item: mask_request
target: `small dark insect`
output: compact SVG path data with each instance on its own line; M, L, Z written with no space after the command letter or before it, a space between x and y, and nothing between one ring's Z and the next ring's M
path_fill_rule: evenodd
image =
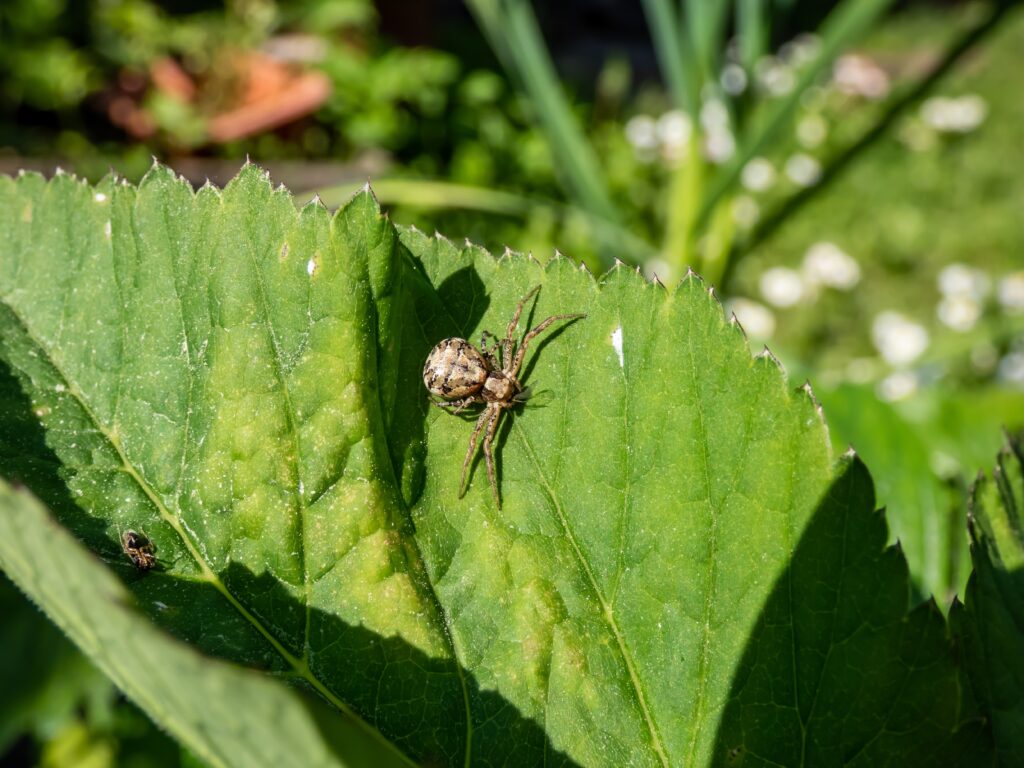
M133 530L127 530L121 534L122 547L124 552L136 568L142 571L147 571L154 567L156 560L153 552L154 548L152 542L145 536Z
M485 405L472 433L463 465L459 498L465 494L466 476L475 451L480 432L486 427L483 445L489 480L497 507L502 507L495 476L492 445L501 414L526 399L528 393L517 378L529 343L556 321L583 318L585 314L565 314L551 316L526 333L517 347L513 335L517 327L525 303L541 289L539 284L521 299L508 326L504 340L487 331L483 332L479 350L462 338L443 339L429 353L423 369L424 384L431 394L443 398L443 402L431 400L439 407L458 413L468 406L481 403ZM487 339L493 340L489 349Z

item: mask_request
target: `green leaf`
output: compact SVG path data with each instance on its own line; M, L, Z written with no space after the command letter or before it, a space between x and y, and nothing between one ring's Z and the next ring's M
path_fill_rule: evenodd
M928 437L922 435L890 404L879 400L870 386L845 385L834 390L821 392L821 396L836 444L853 446L873 470L880 502L886 507L893 540L898 540L908 561L919 594L936 596L945 604L966 585L966 575L958 566L966 555L966 543L963 531L962 502L958 503L955 515L951 513L949 495L932 468L935 429L928 430Z
M991 478L980 474L972 492L969 522L972 558L975 569L969 582L963 605L955 604L950 619L961 636L973 691L985 716L990 720L1000 765L1016 765L1024 751L1024 446L1019 435L1008 438L1000 452Z
M331 715L324 706L261 675L201 656L168 636L138 612L124 586L48 515L38 501L0 481L0 565L32 599L44 604L50 616L120 688L211 766L234 765L331 766L348 765L406 765L396 754L357 725ZM330 731L323 727L329 718Z
M931 608L910 609L903 556L881 549L887 536L864 471L834 466L825 425L809 390L792 392L771 355L752 356L740 329L693 274L670 292L621 266L598 281L563 257L545 265L513 253L498 260L479 248L393 228L365 191L332 216L315 204L300 211L250 165L224 191L191 189L157 166L137 189L109 180L92 189L64 176L0 181L0 351L25 392L16 446L0 451L0 471L36 490L65 527L105 560L154 622L206 653L264 670L320 695L340 724L365 723L418 764L710 765L741 753L754 765L762 744L778 754L777 720L803 735L807 755L873 755L880 747L952 757L964 732L942 620ZM537 397L503 419L495 441L503 508L494 507L482 459L474 462L466 497L457 496L474 413L461 418L431 407L420 377L425 356L440 339L503 330L521 298L538 283L543 288L523 313L524 329L554 313L584 312L586 319L557 324L530 346L521 378ZM155 543L159 568L139 574L120 552L119 535L130 527ZM793 687L751 685L776 654L790 664ZM808 704L807 685L823 692L826 710ZM907 672L895 682L877 670L876 661Z

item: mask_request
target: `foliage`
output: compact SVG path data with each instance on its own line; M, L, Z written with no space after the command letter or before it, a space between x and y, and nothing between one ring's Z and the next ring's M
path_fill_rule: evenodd
M332 217L315 202L301 209L250 165L222 192L208 186L197 193L157 165L137 189L109 178L92 188L67 176L0 178L0 354L25 393L8 415L23 427L4 431L3 474L25 485L51 509L6 485L0 492L0 565L123 691L187 746L212 764L334 765L370 750L415 764L638 764L959 763L1011 747L1013 735L977 715L990 699L970 696L935 603L912 604L904 555L889 546L866 469L853 455L834 461L822 415L808 388L792 393L770 353L753 358L742 334L695 275L670 292L621 266L598 280L561 257L545 265L516 254L497 260L481 249L393 227L366 190ZM470 423L429 407L419 374L427 350L440 338L502 328L519 298L535 283L543 287L526 323L556 312L583 311L589 316L550 335L528 356L525 378L541 397L507 422L498 441L503 508L497 511L477 464L466 499L456 498ZM142 530L156 545L159 568L138 573L119 550L121 531ZM985 664L971 665L971 692L993 682ZM1010 643L1007 630L979 619L977 625Z
M1021 629L1024 618L1024 533L1022 514L1024 506L1024 453L1020 436L1007 437L990 478L981 473L973 489L970 515L971 553L975 568L963 604L956 604L950 620L960 635L973 690L996 734L997 755L1001 764L1011 765L1018 759L1024 746L1024 725L1021 702L1024 697L1024 646Z
M210 122L239 103L252 88L269 87L266 82L249 83L248 56L265 56L297 71L312 68L325 74L331 84L330 96L311 119L279 135L265 131L256 137L231 141L219 150L231 157L251 151L266 156L350 156L367 148L417 152L422 131L445 110L458 66L452 57L439 51L384 46L376 32L376 12L370 0L307 0L277 3L272 0L218 4L190 12L175 12L152 0L71 3L66 0L17 0L0 8L0 31L6 43L0 47L1 105L15 117L26 108L49 111L65 127L56 138L47 130L27 135L14 123L0 126L0 140L27 154L58 152L83 165L86 172L103 172L109 160L90 156L118 150L107 140L111 127L95 128L99 112L147 147L123 148L116 164L130 174L137 156L148 164L151 154L200 149L211 145ZM156 70L169 61L178 75L165 86ZM179 93L181 79L188 79L197 93ZM272 79L260 69L255 79Z
M737 263L877 139L902 111L922 97L969 48L998 26L1013 3L994 2L955 35L933 70L916 81L902 84L889 98L888 76L874 68L884 87L845 82L824 77L841 52L858 40L892 4L885 0L845 0L836 4L817 34L804 35L770 54L772 24L782 22L785 10L757 1L700 3L651 0L643 4L672 106L658 120L639 114L625 126L628 143L617 124L602 125L581 106L570 103L557 76L529 0L471 0L467 3L512 82L528 97L526 110L546 144L549 161L572 209L567 228L555 240L595 268L607 268L616 256L643 265L671 283L692 266L728 295ZM767 211L760 215L744 175L763 167L786 178L767 202ZM517 190L527 198L521 205L539 227L551 227L563 213L545 199L530 199L530 189ZM649 238L646 246L622 248L623 238L607 237L614 227ZM465 194L434 193L431 208L460 207ZM845 126L824 143L830 121ZM725 44L731 21L737 33L731 47ZM599 126L585 132L583 120ZM490 181L507 188L506 178ZM407 202L400 196L386 202Z

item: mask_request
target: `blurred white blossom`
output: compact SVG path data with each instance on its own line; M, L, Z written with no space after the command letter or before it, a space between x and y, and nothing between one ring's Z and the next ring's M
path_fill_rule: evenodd
M979 373L984 374L991 373L999 361L998 349L992 344L988 342L984 342L973 347L970 353L970 360L973 368Z
M658 137L657 122L651 115L640 114L634 116L628 120L625 126L625 134L628 142L637 150L643 152L650 152L656 149L658 145Z
M723 69L720 76L720 83L724 92L731 96L737 96L741 94L746 90L748 83L747 75L743 67L734 62L729 62Z
M782 45L779 51L779 57L788 64L794 67L799 68L808 64L818 57L821 49L821 38L812 33L802 33L792 40Z
M772 96L778 97L783 96L791 92L795 86L796 79L792 68L774 56L765 56L756 62L754 72L757 83L762 90Z
M808 149L813 149L821 145L827 137L828 131L828 125L826 120L820 115L815 113L811 113L804 116L798 121L796 129L797 139L802 146Z
M755 199L748 195L738 195L733 202L732 213L734 221L743 229L750 229L756 224L760 217L760 207Z
M741 184L750 191L763 192L771 188L776 178L776 170L770 161L762 157L754 157L743 167L741 175Z
M733 313L747 335L752 338L763 340L771 338L776 328L775 316L770 309L755 301L741 297L736 297L728 302L726 306L727 311Z
M679 110L672 110L665 113L658 119L656 129L658 139L662 147L670 157L677 158L685 155L693 130L692 120L686 113Z
M872 326L872 340L881 355L891 366L903 366L912 363L927 349L930 340L927 329L898 312L889 310L882 312L875 317Z
M836 61L833 71L833 80L838 90L846 94L858 96L873 100L883 99L890 91L890 80L888 74L872 60L866 56L859 54L847 54L842 56Z
M700 114L700 122L705 134L704 151L709 160L715 163L721 163L730 159L735 151L735 140L730 127L728 110L724 103L718 98L708 98L703 103Z
M938 274L937 283L940 292L947 297L970 297L977 301L983 300L989 293L991 289L991 281L988 275L982 270L959 263L954 263L943 268Z
M643 271L645 276L650 280L659 279L663 279L672 273L672 269L668 262L659 258L653 258L646 261L643 265Z
M785 267L774 267L765 271L760 277L759 286L761 294L768 303L780 308L790 307L798 303L804 297L805 289L800 273L795 270Z
M822 285L840 290L850 290L860 282L861 270L859 264L856 260L833 243L822 241L810 246L804 256L802 270L805 280L812 285Z
M958 97L931 97L923 102L920 109L920 115L922 120L937 131L947 133L968 133L974 130L984 122L988 109L987 104L981 96L971 94Z
M876 387L876 394L882 401L891 402L905 399L917 391L919 383L918 378L914 373L907 371L897 371L882 379Z
M976 324L981 315L982 308L980 304L972 295L950 295L943 298L938 305L936 310L939 320L948 327L959 332L966 332L972 329Z
M1017 314L1024 313L1024 271L1020 271L1004 276L999 282L997 292L999 304L1010 314Z
M1024 386L1024 351L1014 351L1004 356L999 364L997 375L1000 380L1019 386Z
M786 162L785 169L786 174L797 186L808 187L817 184L821 177L822 171L820 163L814 158L804 153L798 153L789 157Z

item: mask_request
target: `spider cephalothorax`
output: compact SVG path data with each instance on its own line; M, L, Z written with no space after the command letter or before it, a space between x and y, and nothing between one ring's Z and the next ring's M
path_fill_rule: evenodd
M513 407L524 399L526 392L518 377L529 342L558 320L584 318L583 314L552 315L526 333L517 348L513 337L525 303L541 289L538 284L521 300L508 326L505 338L500 340L488 331L483 332L479 350L462 338L447 338L438 343L428 355L423 372L424 383L431 394L443 398L443 402L433 401L435 405L457 413L468 406L480 403L486 405L474 428L464 462L460 487L460 498L464 494L466 475L475 451L480 432L486 427L483 445L489 479L497 507L501 506L495 475L492 445L502 411ZM493 339L488 349L487 338Z

